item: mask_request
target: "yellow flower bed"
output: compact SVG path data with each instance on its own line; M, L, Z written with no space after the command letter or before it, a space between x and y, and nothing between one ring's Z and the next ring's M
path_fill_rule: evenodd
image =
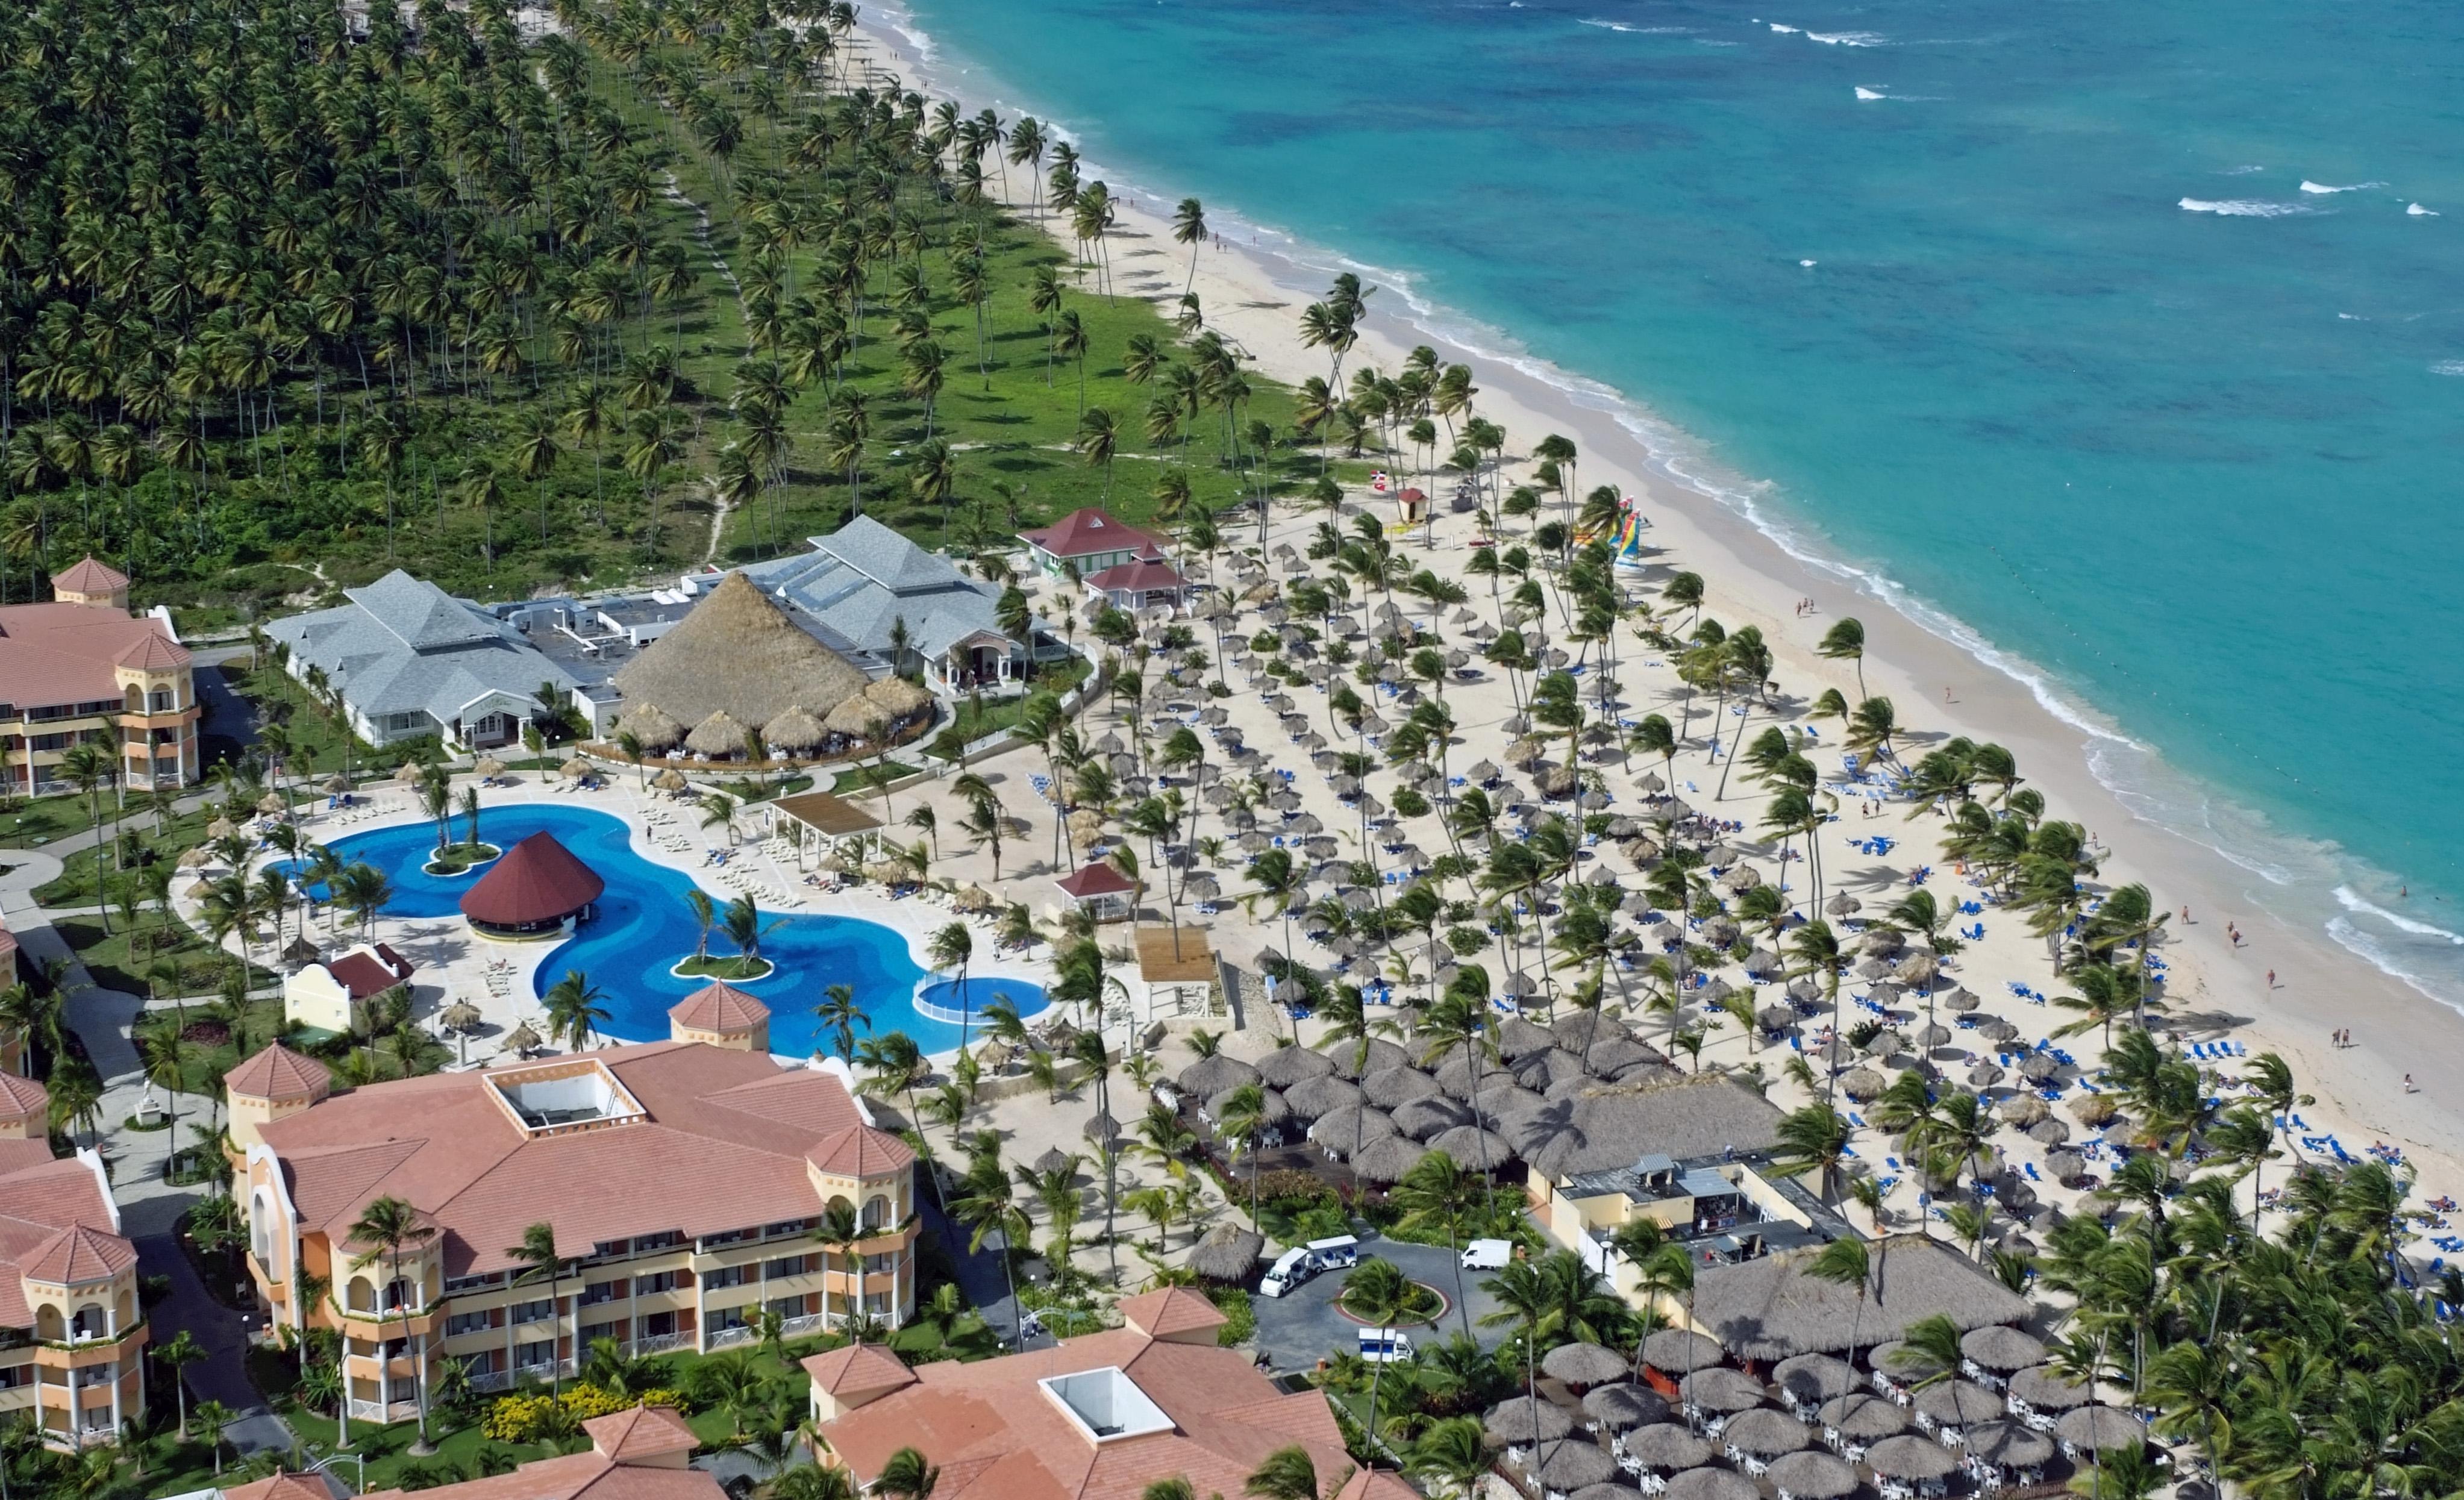
M588 1384L576 1384L559 1395L545 1394L506 1396L494 1401L482 1422L483 1435L491 1441L526 1444L583 1422L644 1404L682 1407L684 1401L677 1391L657 1388L629 1396L620 1396Z

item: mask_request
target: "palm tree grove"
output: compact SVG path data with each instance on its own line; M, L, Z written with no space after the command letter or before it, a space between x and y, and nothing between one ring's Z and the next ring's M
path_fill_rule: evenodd
M0 21L9 231L0 246L0 423L7 598L33 598L48 569L90 551L120 558L151 595L210 621L322 594L401 564L459 593L513 598L542 585L615 584L701 560L767 556L860 513L962 545L1106 496L1127 517L1230 499L1282 463L1248 430L1288 416L1288 399L1202 333L1185 351L1148 302L1073 269L1042 231L989 203L994 182L1033 182L1041 216L1070 215L1092 257L1110 227L1102 183L1083 183L1031 120L929 118L919 96L870 89L838 45L853 19L847 5L561 4L546 35L525 35L511 6L140 3L13 7Z

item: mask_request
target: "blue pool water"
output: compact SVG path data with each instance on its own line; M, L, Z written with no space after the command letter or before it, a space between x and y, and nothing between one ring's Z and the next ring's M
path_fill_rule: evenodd
M482 811L481 837L503 849L538 831L548 831L606 882L605 893L573 938L559 945L537 970L535 989L542 994L571 969L580 969L606 994L606 1034L622 1041L662 1040L670 1033L666 1011L704 982L671 976L671 967L693 954L699 931L685 903L693 883L683 873L652 863L632 849L627 824L605 813L576 807L517 806ZM849 983L876 1033L903 1030L930 1053L958 1046L959 1026L918 1011L914 995L927 973L913 960L906 938L878 923L847 916L764 914L778 927L760 941L760 955L777 966L765 979L739 985L772 1008L771 1050L790 1056L830 1047L812 1016L825 984ZM434 843L433 826L414 823L346 836L330 846L346 860L363 861L385 871L396 893L384 911L388 915L427 918L451 915L479 873L439 878L421 870ZM1021 981L971 978L970 1002L978 1008L997 991L1007 993L1023 1014L1033 1015L1046 1004L1042 987ZM710 949L720 956L733 952L722 933L714 932Z
M1219 229L1290 236L1303 262L1368 267L1376 317L1405 312L1473 345L1542 361L1728 505L2039 670L2058 696L2162 754L2163 765L2101 740L2091 759L2134 806L2241 863L2256 896L2451 1002L2463 1000L2464 802L2429 791L2464 726L2464 593L2452 580L2464 547L2464 28L2441 0L2341 8L2281 0L897 0L957 87L1061 122L1113 187L1202 196Z

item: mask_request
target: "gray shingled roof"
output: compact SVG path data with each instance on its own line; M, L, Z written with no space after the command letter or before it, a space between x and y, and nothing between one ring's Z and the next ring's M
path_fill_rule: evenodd
M363 588L345 590L345 606L277 620L267 627L270 637L290 644L296 663L319 667L360 713L373 719L394 714L422 712L448 725L476 699L500 692L529 703L543 681L570 690L577 682L563 668L530 645L517 630L430 584L398 569Z
M997 622L998 588L964 576L951 563L867 516L827 536L809 539L814 551L749 566L743 570L766 594L798 611L825 640L849 653L887 657L894 623L904 619L913 649L930 657L980 631L1007 638Z

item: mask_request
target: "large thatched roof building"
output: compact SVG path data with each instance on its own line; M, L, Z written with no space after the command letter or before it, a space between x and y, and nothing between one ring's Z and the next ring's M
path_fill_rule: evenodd
M776 754L830 755L870 739L873 729L892 737L932 713L932 695L893 676L871 683L863 670L802 627L742 573L724 577L691 613L616 673L613 681L624 701L618 727L638 734L652 751L684 750L716 760L744 755L748 734L760 734Z
M1690 1311L1697 1326L1734 1356L1770 1362L1808 1353L1845 1353L1853 1335L1862 1349L1903 1336L1917 1321L1943 1314L1963 1332L2025 1319L2031 1306L1963 1255L1922 1236L1898 1236L1871 1247L1874 1273L1869 1295L1860 1303L1858 1289L1810 1275L1806 1269L1817 1250L1786 1251L1698 1273Z

